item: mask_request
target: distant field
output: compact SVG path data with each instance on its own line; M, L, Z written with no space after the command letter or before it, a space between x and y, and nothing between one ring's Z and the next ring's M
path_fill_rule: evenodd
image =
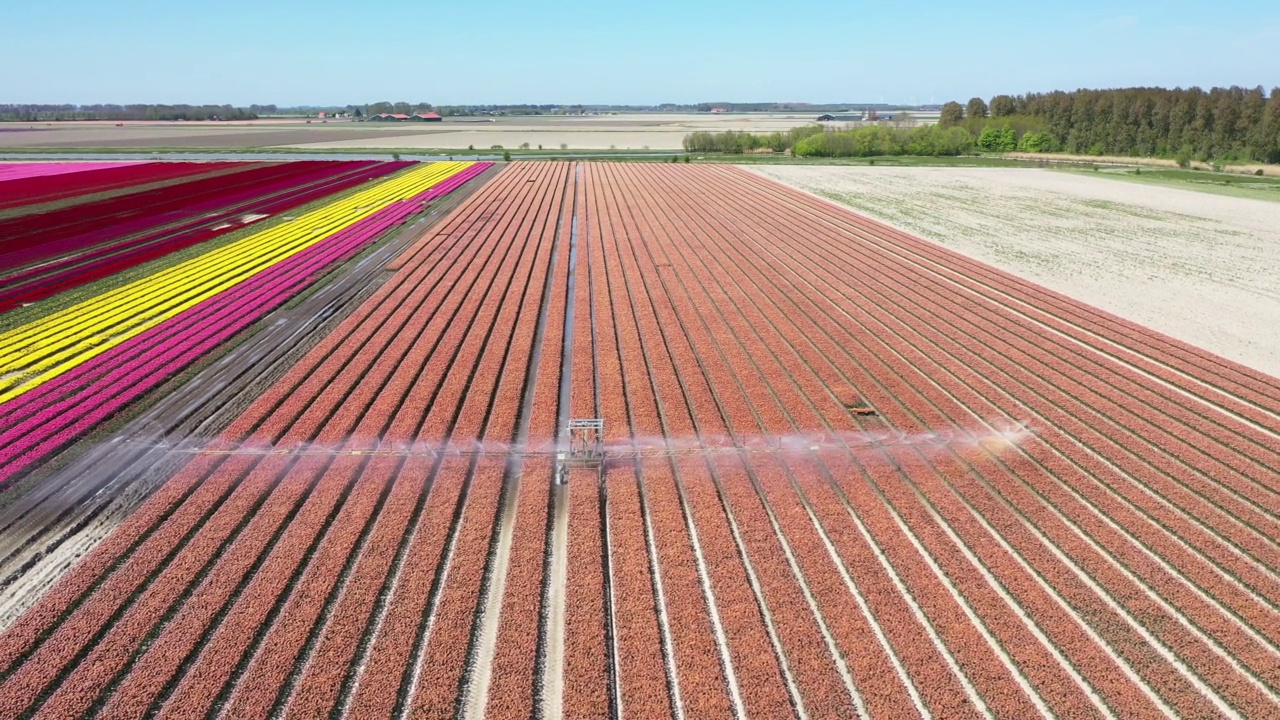
M539 144L550 151L566 144L568 149L679 150L686 134L700 130L714 131L741 130L756 132L784 131L814 121L817 114L676 114L672 113L575 117L541 116L486 118L451 118L439 123L387 123L342 121L260 121L241 123L125 123L121 125L111 122L6 124L0 127L0 149L45 148L71 149L154 148L191 149L274 148L333 149L375 148L384 149L487 149L496 144L512 150L527 142L535 150Z
M1274 321L1280 310L1280 225L1276 205L1266 201L1220 196L1151 184L1117 182L1092 174L1033 169L755 166L756 171L832 200L1063 293L1276 376L1280 376L1280 335Z
M326 121L274 120L229 123L191 122L122 123L107 122L0 124L0 149L48 148L137 149L143 148L192 149L279 148L330 150L336 149L439 150L487 150L496 144L514 150L527 142L532 149L558 150L562 144L571 150L681 150L684 137L694 131L719 132L733 130L761 133L784 131L816 121L817 113L641 113L582 117L557 116L483 117L450 118L438 123L386 123L333 120ZM936 115L912 114L922 122L936 122Z

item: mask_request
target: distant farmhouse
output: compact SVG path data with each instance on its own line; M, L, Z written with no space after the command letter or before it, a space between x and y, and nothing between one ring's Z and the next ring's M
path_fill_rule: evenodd
M379 113L370 117L371 122L382 123L438 123L445 119L434 113L419 113L411 115L407 115L402 113Z
M860 113L856 114L824 114L817 117L816 121L821 123L844 122L871 122L892 120L895 117L891 114L881 115L874 110L864 114Z

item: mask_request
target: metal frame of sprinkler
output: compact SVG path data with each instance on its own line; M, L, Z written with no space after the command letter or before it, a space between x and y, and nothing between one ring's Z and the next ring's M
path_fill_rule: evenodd
M568 426L568 450L558 453L557 484L567 483L568 467L572 465L594 467L602 474L603 462L605 455L604 449L603 418L583 418L570 420Z

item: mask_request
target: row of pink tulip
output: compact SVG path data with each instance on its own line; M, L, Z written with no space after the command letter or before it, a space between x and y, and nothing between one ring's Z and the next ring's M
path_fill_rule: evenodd
M477 164L419 195L393 204L303 252L284 261L48 383L0 406L0 488L36 463L109 419L135 399L179 372L308 286L324 269L351 256L421 208L422 204L451 192L485 170L487 165Z
M0 163L0 182L37 177L60 175L90 170L104 169L132 164L131 162L35 162L33 163Z

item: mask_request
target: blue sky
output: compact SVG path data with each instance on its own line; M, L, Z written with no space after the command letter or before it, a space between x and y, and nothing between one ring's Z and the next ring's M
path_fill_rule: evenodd
M1142 85L1192 86L1280 84L1280 2L1273 0L1135 2L1088 0L1058 3L819 0L793 3L709 0L614 3L603 0L453 2L389 0L211 0L207 2L69 0L11 1L0 16L0 102L147 102L319 104L406 100L440 104L545 102L646 103L716 101L904 102L917 104L1025 91Z

